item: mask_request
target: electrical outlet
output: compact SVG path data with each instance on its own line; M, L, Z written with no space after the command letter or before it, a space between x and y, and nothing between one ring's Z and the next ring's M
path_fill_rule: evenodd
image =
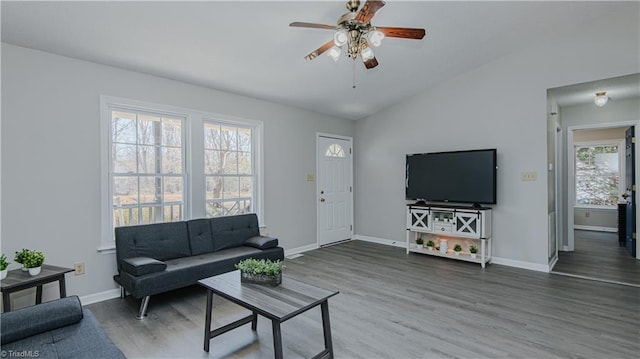
M314 175L312 174L307 174L306 177L306 181L311 182L315 181L314 180Z
M83 262L77 262L79 263L75 263L74 266L75 275L84 275L85 273L85 263Z
M522 172L521 175L521 180L524 181L536 181L537 179L537 173L534 171L529 171L527 172Z

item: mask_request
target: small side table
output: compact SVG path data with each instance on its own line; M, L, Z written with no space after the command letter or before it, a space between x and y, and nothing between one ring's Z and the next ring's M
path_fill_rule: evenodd
M48 283L58 281L59 285L60 298L66 297L65 273L74 272L74 269L44 264L43 263L41 273L35 276L30 276L28 272L17 269L9 271L6 278L1 281L1 288L3 299L4 312L8 312L11 310L10 297L11 293L29 288L36 287L36 304L42 303L42 285Z

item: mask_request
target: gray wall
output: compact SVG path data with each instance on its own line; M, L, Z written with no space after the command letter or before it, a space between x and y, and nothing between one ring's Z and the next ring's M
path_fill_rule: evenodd
M441 84L436 88L418 95L396 106L357 122L355 145L356 231L358 235L376 237L384 240L405 241L404 157L407 153L485 148L498 148L498 203L494 208L493 220L494 262L540 270L548 270L548 249L547 216L548 209L546 89L555 87L638 72L638 13L629 12L624 14L604 15L580 28L558 30L544 42L528 44L522 49ZM520 181L522 171L537 171L537 181Z
M316 131L353 137L355 122L160 78L10 45L2 44L2 244L2 252L7 253L12 261L14 251L24 247L42 250L46 254L46 263L69 266L78 261L86 261L86 276L67 275L68 292L84 296L117 288L111 277L115 272L115 254L99 254L101 217L100 204L100 94L114 96L264 121L265 210L264 221L270 234L278 237L287 250L316 244L316 219L315 182L306 182L306 174L315 174ZM45 297L58 294L55 285L46 285Z

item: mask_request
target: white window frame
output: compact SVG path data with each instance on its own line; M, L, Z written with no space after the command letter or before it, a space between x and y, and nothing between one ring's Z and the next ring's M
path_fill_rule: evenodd
M261 229L266 226L263 216L264 211L263 122L259 120L248 119L178 107L123 98L101 95L100 102L101 192L101 233L98 251L104 253L113 253L115 248L111 184L110 180L111 176L111 107L144 111L164 113L185 118L184 129L185 172L184 195L184 220L196 218L202 218L206 217L205 197L204 154L204 122L206 118L215 122L254 128L253 148L256 182L254 211L257 214Z
M622 194L624 194L626 186L626 177L625 144L625 140L598 140L594 141L584 141L574 142L573 153L572 152L574 167L574 172L573 177L576 178L577 164L575 159L576 153L576 149L579 147L590 147L613 146L618 146L619 176L618 197L621 198ZM616 205L611 206L601 205L577 204L577 181L575 179L573 199L573 207L579 209L617 209Z

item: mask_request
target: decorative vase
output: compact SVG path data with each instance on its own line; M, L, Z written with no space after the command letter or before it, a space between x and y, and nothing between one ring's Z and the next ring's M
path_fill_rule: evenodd
M28 271L31 276L37 276L41 271L41 266L39 266L37 267L29 268Z
M241 272L241 282L248 283L262 284L263 285L277 286L282 283L282 272L277 275L261 275L244 272Z
M8 271L9 270L5 269L0 271L0 280L5 279L7 277Z
M418 249L422 249L423 247L423 245L422 244L418 244L417 247Z
M448 247L448 241L444 239L441 239L440 242L440 253L445 254L447 253Z
M471 258L475 259L477 257L477 253L470 253Z
M459 250L458 252L457 250L455 253L455 256L459 256L460 254Z
M433 251L433 247L432 246L428 246L427 248L429 252L430 250L430 252Z
M21 270L25 272L28 272L29 270L29 268L28 268L23 265L22 264Z

